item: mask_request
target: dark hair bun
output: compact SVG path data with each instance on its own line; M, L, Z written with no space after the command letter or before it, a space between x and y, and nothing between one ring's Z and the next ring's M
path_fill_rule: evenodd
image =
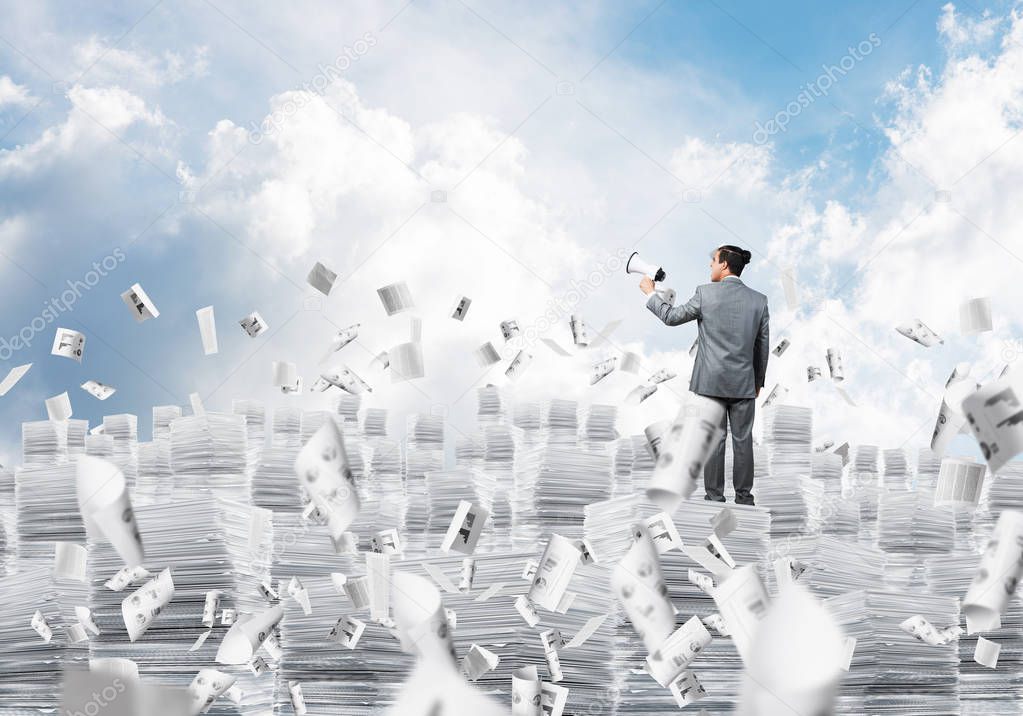
M743 250L742 255L745 262L745 263L749 263L751 259L752 255L750 251L748 250Z

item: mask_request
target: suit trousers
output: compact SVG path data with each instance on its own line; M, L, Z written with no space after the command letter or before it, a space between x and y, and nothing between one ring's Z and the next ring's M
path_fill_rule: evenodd
M716 396L708 396L724 404L725 412L721 424L722 432L718 443L712 450L704 469L705 499L724 503L725 432L726 422L731 432L733 452L733 484L735 492L735 503L753 505L754 501L751 491L753 486L754 470L752 435L755 407L755 398L727 398Z

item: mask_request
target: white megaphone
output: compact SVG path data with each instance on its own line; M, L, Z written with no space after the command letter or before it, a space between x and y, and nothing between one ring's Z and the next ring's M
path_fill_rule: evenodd
M627 262L626 267L626 273L646 275L651 276L655 282L661 282L665 280L666 276L663 268L649 263L639 258L638 252L633 252Z

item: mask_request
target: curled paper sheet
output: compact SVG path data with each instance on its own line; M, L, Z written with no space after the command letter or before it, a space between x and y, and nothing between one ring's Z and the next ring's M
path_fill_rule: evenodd
M341 552L340 546L345 531L359 513L360 501L348 459L342 435L334 420L328 418L297 455L294 465L298 480L322 514L326 516L328 528L336 551Z
M573 649L581 646L601 627L610 614L602 614L591 618L587 621L564 647L566 649Z
M564 597L576 569L580 562L580 552L573 541L558 534L551 534L536 571L527 598L534 604L550 611L556 610L560 602Z
M301 683L296 681L289 681L287 685L293 712L298 716L305 716L307 710L301 685Z
M78 503L87 534L95 541L106 541L111 544L128 567L140 566L144 559L143 545L130 500L124 475L116 465L100 458L81 454L77 457L76 480Z
M979 444L982 453L992 473L996 473L1013 457L1023 451L1023 405L1020 401L1023 396L1023 371L1008 372L1004 377L984 385L962 400L962 410L969 426Z
M81 363L84 351L85 337L82 333L69 329L58 327L56 330L54 340L51 349L51 354L56 356L68 358Z
M257 310L238 321L240 325L249 337L255 337L268 330L269 326Z
M533 361L534 355L523 349L519 351L510 363L505 372L506 377L512 380L517 380Z
M328 637L332 640L342 645L351 650L356 648L366 627L366 623L360 620L350 616L340 617L329 633Z
M965 335L971 335L992 330L991 303L988 297L969 299L960 305L960 322L961 332Z
M660 644L646 659L647 667L654 679L663 687L668 687L671 682L681 674L696 657L712 641L712 637L697 615L693 616Z
M683 543L673 521L667 512L661 512L648 519L645 524L653 540L659 555L675 549L682 549Z
M474 351L474 356L477 362L480 367L487 367L501 361L500 354L490 341L482 345Z
M783 338L773 350L772 349L772 354L779 357L787 350L790 345L790 342L788 338Z
M743 661L748 667L750 663L749 658L760 623L766 612L769 604L768 595L755 565L746 565L733 571L720 583L714 589L711 594L730 632L735 647Z
M545 682L541 684L541 713L545 716L562 716L568 699L569 689L555 684Z
M236 683L236 676L212 669L204 669L199 671L188 687L188 691L192 698L192 706L195 714L207 713L215 700L227 692Z
M121 294L121 298L131 311L137 323L141 323L148 319L158 317L160 314L154 303L148 296L139 283L135 283L126 291Z
M512 673L512 716L541 716L541 684L538 672L535 664L515 669Z
M761 404L761 408L765 408L784 397L788 393L788 389L784 387L780 384L776 384L771 390Z
M996 669L1001 647L999 643L980 637L975 648L974 661L991 669Z
M600 381L616 369L617 357L611 357L600 361L593 365L591 371L590 384L593 385Z
M148 578L152 575L140 565L133 567L125 567L118 571L111 579L106 581L104 586L114 592L120 592L128 586Z
M495 669L501 660L498 655L476 644L472 644L461 664L461 671L469 681L475 681L485 674Z
M220 645L215 659L217 663L231 665L248 664L284 616L284 608L281 604L269 608L242 621L236 621L227 632Z
M386 716L508 716L507 704L500 704L472 687L458 671L441 662L434 663L420 659L402 688L393 706L387 710Z
M466 500L461 499L441 545L441 550L445 552L455 551L464 554L470 555L474 552L483 528L489 516L489 511Z
M688 705L701 699L706 695L706 691L693 672L689 671L683 671L669 684L669 689L679 708L683 708Z
M460 580L458 587L458 592L466 593L471 591L474 583L476 571L476 560L471 557L467 557L462 560L462 566Z
M445 661L456 665L454 647L440 594L436 587L423 577L395 570L391 576L392 614L403 650L430 661Z
M388 351L389 367L391 375L391 382L394 383L421 378L425 376L425 368L422 344L418 342L407 342L395 346Z
M646 491L649 500L671 514L683 500L688 499L695 489L698 481L702 479L704 466L722 431L721 424L724 417L723 403L691 392L670 429L662 436L658 457Z
M330 370L321 374L321 378L330 384L350 394L355 395L361 394L365 392L372 392L372 388L352 370L348 366L340 365Z
M572 334L574 344L579 347L584 347L588 346L590 341L588 329L582 317L574 314L570 316L570 327Z
M913 615L899 624L900 628L920 641L932 646L946 645L961 635L962 629L957 625L938 630L927 619L920 615Z
M320 362L325 362L330 356L358 338L360 326L362 325L357 323L339 330L332 339L325 354Z
M660 450L660 445L664 436L672 426L672 420L663 420L648 425L644 430L647 445L651 455L655 460L659 456Z
M931 441L931 450L940 457L944 455L950 442L959 432L966 422L966 418L962 410L962 401L980 386L970 376L970 364L964 362L956 365L947 381Z
M782 588L760 623L753 641L747 649L746 669L737 716L759 716L765 714L829 714L834 712L833 702L847 659L844 635L826 608L803 587L797 584L790 584Z
M830 376L834 382L840 382L844 380L844 371L842 363L841 355L837 349L832 348L828 348L826 352L826 361L829 371Z
M522 333L516 320L512 319L500 322L500 330L503 338L506 342Z
M932 347L935 345L944 343L943 339L921 321L918 319L913 319L896 326L895 330L902 335L919 344L925 347Z
M638 405L658 391L657 385L639 385L628 394L625 399L625 404L632 406Z
M653 374L652 374L648 380L649 383L658 384L672 379L676 377L678 374L668 369L660 369Z
M175 590L170 568L166 568L156 577L145 584L122 601L122 618L127 629L130 641L134 642L145 633L164 607L172 600Z
M634 374L638 374L640 368L641 358L637 353L627 351L623 353L621 360L621 364L619 369L623 372Z
M644 525L638 524L633 527L634 542L628 551L612 571L610 582L615 597L619 600L637 633L642 638L648 652L653 652L674 630L674 610L669 598L656 548L649 533Z
M1002 614L1015 592L1023 572L1023 511L1005 510L1000 514L977 571L963 601L962 610L966 618L968 634L993 630L1000 626Z

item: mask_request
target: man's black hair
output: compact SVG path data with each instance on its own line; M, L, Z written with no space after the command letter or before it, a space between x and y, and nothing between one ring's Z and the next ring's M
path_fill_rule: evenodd
M719 255L718 260L727 264L730 272L736 276L740 276L744 268L750 261L752 255L750 251L733 245L723 245L718 248Z

